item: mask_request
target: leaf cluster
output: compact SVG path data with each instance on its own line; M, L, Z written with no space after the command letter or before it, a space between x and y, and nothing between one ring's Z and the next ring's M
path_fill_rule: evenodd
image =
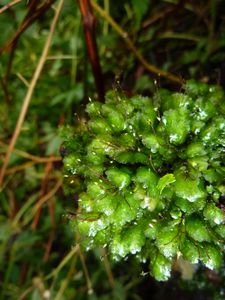
M68 138L66 129L63 130L66 148L69 154L64 158L65 176L79 177L82 181L79 197L79 207L76 220L71 223L77 227L83 239L83 245L88 249L97 245L108 246L113 257L118 260L134 255L140 261L150 260L150 272L158 280L167 280L170 276L173 260L181 256L192 263L201 262L210 269L219 268L222 262L223 246L225 235L225 213L220 207L220 202L224 194L224 140L225 130L224 113L224 91L218 87L189 81L184 87L184 93L173 93L162 89L152 98L137 96L128 98L113 91L108 93L105 104L91 101L86 108L89 118L85 127L83 123L74 128L74 133Z

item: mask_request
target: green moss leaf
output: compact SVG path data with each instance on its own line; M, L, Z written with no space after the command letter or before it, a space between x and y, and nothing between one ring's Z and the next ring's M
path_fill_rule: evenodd
M90 116L97 117L95 116L100 116L102 104L99 102L91 102L87 104L85 112L86 111Z
M180 171L178 172L176 172L175 175L176 181L174 185L175 189L176 196L186 199L191 202L195 202L197 199L202 198L206 198L207 194L206 193L200 186L198 180L194 180L189 177L185 177Z
M127 223L128 223L135 219L137 214L137 209L134 207L130 206L129 202L127 202L124 198L120 197L118 200L118 205L117 205L114 213L109 216L108 217L108 221L116 228L120 228Z
M213 222L216 224L219 224L224 223L225 219L225 215L223 211L217 207L212 203L210 203L206 205L204 209L203 214L206 220Z
M169 142L172 144L177 145L183 144L189 132L190 128L190 120L187 113L186 109L180 108L181 109L173 110L169 110L164 113L163 116L162 120L164 124L169 138Z
M161 194L165 187L166 187L172 183L176 181L175 176L172 174L167 174L165 175L159 179L157 187L160 193Z
M156 245L161 253L165 256L165 257L170 258L174 257L177 253L179 245L178 239L179 237L179 230L177 226L172 227L168 227L166 226L160 231L159 232L156 238Z
M215 230L218 235L224 240L225 240L225 225L219 225L215 227Z
M143 167L139 167L136 173L135 181L138 183L142 184L142 186L146 189L153 190L155 191L157 186L158 178L157 174L154 172L149 168Z
M112 129L104 119L100 118L95 118L97 119L91 120L88 122L88 127L96 134L100 134L98 133L104 134L108 134L112 132Z
M224 115L225 111L223 101L224 93L214 87L192 81L187 84L185 93L176 93L166 90L160 91L152 98L136 96L129 99L124 95L114 91L108 92L105 103L92 102L88 104L86 109L90 118L86 126L82 123L72 130L68 130L68 139L65 135L67 130L63 134L67 153L64 160L66 181L81 185L76 191L80 191L78 217L73 228L78 229L83 237L85 247L89 248L98 245L108 244L114 258L120 259L133 254L140 260L150 259L151 274L158 280L167 280L170 276L172 260L181 255L186 260L192 263L203 262L208 268L219 268L225 236L224 213L217 205L225 192L224 182L225 170L224 166L225 128Z
M204 145L201 144L203 143L195 142L193 143L192 143L187 147L186 152L187 156L190 158L192 158L198 156L204 156L206 154L206 150L204 149Z
M117 168L111 168L106 171L107 178L117 187L121 190L125 188L130 184L131 180L131 179L130 175L122 171Z
M197 246L187 238L186 237L183 243L182 242L181 252L185 260L189 260L188 261L195 264L198 263L199 259L199 250Z
M164 256L158 253L155 259L153 258L150 264L150 271L153 276L159 281L167 281L170 276L172 266L172 262L167 258Z
M206 242L202 248L201 255L201 259L202 261L205 265L207 267L210 269L218 269L221 265L223 256L221 250L219 249L215 246L211 244L206 244Z
M187 218L186 219L185 228L187 233L190 237L196 241L200 242L207 241L211 241L211 237L209 231L208 227L207 229L207 224L205 223L200 219L199 220L199 216L195 215L197 216L191 216Z

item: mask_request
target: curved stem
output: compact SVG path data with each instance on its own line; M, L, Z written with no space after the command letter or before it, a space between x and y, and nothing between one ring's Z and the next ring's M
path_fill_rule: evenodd
M181 86L185 82L181 78L169 72L162 70L155 66L151 64L144 58L140 52L133 43L131 39L129 38L128 33L121 28L118 23L117 24L113 18L103 9L98 5L95 1L91 0L91 3L94 9L99 13L101 17L105 19L122 38L123 38L127 45L141 63L145 68L145 69L154 74L155 74L160 77L163 77Z
M8 165L10 158L19 135L25 119L31 99L36 85L44 66L50 47L58 19L63 6L64 0L60 0L59 4L56 10L55 15L52 22L49 34L46 41L43 51L36 69L34 73L30 84L23 102L23 105L19 116L17 122L13 135L10 142L9 147L4 160L0 173L0 186L1 186L5 175L6 169Z

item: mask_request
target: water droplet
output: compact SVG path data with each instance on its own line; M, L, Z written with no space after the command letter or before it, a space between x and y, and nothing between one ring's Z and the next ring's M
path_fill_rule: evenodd
M167 123L167 119L163 117L162 120L163 124L166 125Z
M178 136L177 134L171 134L169 137L170 142L173 142L177 140Z
M88 290L88 295L92 295L94 291L92 290L94 289L90 288Z
M200 128L196 128L194 132L196 134L198 134L200 132Z

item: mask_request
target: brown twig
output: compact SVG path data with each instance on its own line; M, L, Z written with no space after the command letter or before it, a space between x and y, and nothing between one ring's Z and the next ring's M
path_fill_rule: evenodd
M82 17L85 36L87 49L89 58L92 68L95 81L95 83L99 101L104 101L104 83L100 63L97 46L96 39L95 30L96 24L96 20L93 14L92 8L90 2L90 0L78 0L79 5Z
M34 215L35 215L39 208L50 199L54 196L61 186L62 186L63 180L60 178L56 183L54 187L45 195L39 199L39 200L34 208Z
M5 82L4 78L0 77L0 83L2 88L3 94L4 92L4 97L7 104L10 104L11 100L9 93L8 88Z
M16 0L12 1L7 4L1 8L0 9L0 15L2 13L14 5L22 1L23 0Z
M63 159L59 156L55 156L43 157L36 156L24 151L17 149L14 148L12 152L26 159L32 160L33 161L37 163L46 163L50 161L54 162L55 161L60 161ZM4 149L8 149L10 147L7 144L1 141L0 142L0 146L4 148Z
M79 245L78 249L78 253L81 263L84 273L86 280L88 292L88 293L90 296L93 292L93 288L91 280L87 266L85 260L85 258Z
M55 207L55 203L54 199L51 199L48 203L48 207L51 223L51 225L53 229L56 227L56 220Z
M33 92L41 73L46 60L56 26L59 17L64 1L65 0L60 0L53 19L48 37L47 38L44 48L36 69L33 75L31 82L24 99L22 108L12 137L9 146L7 153L0 172L0 185L1 187L3 181L8 164L12 153L16 142L19 135L26 115L32 96Z
M51 198L49 202L48 200L48 208L51 221L52 230L51 230L46 247L46 250L43 257L43 261L46 262L48 261L50 254L53 243L55 236L56 221L55 218L55 202L53 198Z
M109 283L112 289L113 288L115 287L115 282L111 267L109 261L107 257L107 254L104 248L101 249L101 250L104 264L107 275L109 280Z
M93 7L100 15L103 18L110 24L119 35L123 38L127 45L136 57L145 68L147 70L153 74L157 75L159 77L163 77L167 79L176 84L181 85L183 84L183 80L179 77L169 72L162 70L155 66L151 64L145 59L129 37L128 33L122 29L108 13L98 5L95 1L91 0L91 3Z
M24 261L24 262L21 263L20 269L20 273L19 277L18 284L20 287L23 285L26 278L27 273L29 268L29 264L28 263Z
M172 13L176 8L176 6L170 6L161 11L156 13L150 18L144 21L141 27L143 28L141 29L144 29L150 26L161 19L165 18L168 14Z
M47 160L43 158L43 161L30 161L26 162L23 164L12 167L7 169L6 172L7 175L13 174L18 172L23 171L26 169L31 167L36 164L46 163L50 162L54 162L61 161L61 158L58 159L56 158L51 159Z
M13 192L11 189L7 189L7 193L9 205L9 217L12 221L13 220L18 211L18 209L14 193Z
M47 192L48 180L50 172L52 169L52 162L48 162L45 167L45 170L43 178L42 177L41 187L39 195L40 198L44 196L46 193ZM37 210L32 223L31 228L34 230L36 230L37 227L40 219L42 207L39 207Z
M52 246L55 236L55 230L53 230L55 229L51 230L48 241L46 245L45 253L44 254L43 258L43 262L47 262L48 261Z
M70 267L68 272L59 289L56 295L55 296L54 300L61 300L63 298L63 294L66 289L68 285L71 281L71 277L75 274L76 270L75 266L76 262L77 261L76 256L74 256L71 263L70 262Z

